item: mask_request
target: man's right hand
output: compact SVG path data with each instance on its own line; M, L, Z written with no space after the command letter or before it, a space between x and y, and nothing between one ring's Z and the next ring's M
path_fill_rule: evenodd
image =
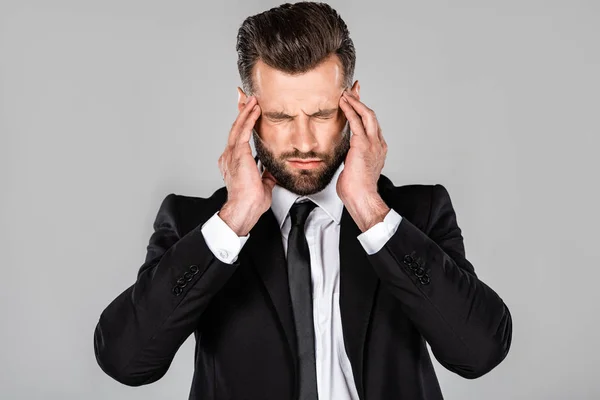
M267 170L260 174L253 156L249 142L253 128L261 112L255 96L250 96L245 106L240 112L230 131L227 145L223 153L217 161L226 186L228 194L227 200L217 215L239 236L245 236L257 222L261 215L271 207L273 186L277 183L275 179Z

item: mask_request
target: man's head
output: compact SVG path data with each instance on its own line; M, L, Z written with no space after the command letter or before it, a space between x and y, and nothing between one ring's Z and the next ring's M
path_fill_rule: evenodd
M359 97L359 87L357 82L352 86L355 61L354 47L345 23L331 7L323 3L300 2L293 4L288 3L246 19L239 30L237 40L238 64L243 90L239 89L238 109L243 109L248 96L255 95L262 112L253 132L254 144L260 161L282 187L301 195L311 194L322 190L331 180L350 148L350 130L343 111L338 107L342 92L349 87ZM320 160L314 166L293 164L291 160Z

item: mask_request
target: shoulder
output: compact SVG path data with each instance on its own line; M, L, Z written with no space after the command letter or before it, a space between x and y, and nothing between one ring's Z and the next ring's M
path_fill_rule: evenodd
M424 228L429 225L431 216L438 214L442 208L452 207L449 193L446 187L441 183L427 184L412 183L400 185L396 185L386 176L381 174L378 183L378 191L388 206L396 210L400 215L407 216L411 221L415 221Z
M193 227L206 220L221 208L227 198L227 189L223 186L216 190L209 197L201 197L172 193L167 194L161 202L154 224L154 230L158 229L165 224L176 228L181 233L187 232Z
M414 183L399 185L395 185L392 180L383 174L380 174L380 177L378 181L378 189L382 196L393 198L403 197L405 200L424 201L435 199L436 200L449 200L449 195L448 191L444 185L439 183L429 184L424 184Z

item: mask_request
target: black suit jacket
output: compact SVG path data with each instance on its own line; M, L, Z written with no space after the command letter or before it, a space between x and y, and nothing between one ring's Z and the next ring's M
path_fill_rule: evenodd
M201 232L201 225L223 205L227 198L226 188L222 187L207 199L169 194L161 204L147 248L145 261L139 270L135 283L113 300L101 314L94 333L94 349L99 366L110 376L125 385L136 386L155 382L166 373L179 347L193 332L196 338L194 375L189 398L201 400L249 399L272 400L297 399L297 365L296 342L286 270L286 261L278 225L271 209L263 214L250 233L250 237L233 264L222 263L208 248ZM382 173L377 189L387 205L404 217L392 238L375 254L369 256L356 238L361 232L344 207L340 232L340 304L345 350L350 360L357 389L361 400L398 399L443 399L426 345L427 340L435 357L447 369L471 380L486 374L505 358L511 344L512 324L509 310L498 294L478 278L471 263L466 259L462 236L448 192L443 185L408 185L397 187Z

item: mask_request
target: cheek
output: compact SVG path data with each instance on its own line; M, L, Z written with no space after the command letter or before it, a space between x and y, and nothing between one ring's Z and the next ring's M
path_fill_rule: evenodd
M256 130L260 138L265 142L267 147L273 151L279 149L286 137L285 134L286 130L281 126L274 126L268 123L262 123L259 121L256 126Z
M320 138L330 143L339 141L344 125L345 121L337 120L330 121L315 124L315 130Z

